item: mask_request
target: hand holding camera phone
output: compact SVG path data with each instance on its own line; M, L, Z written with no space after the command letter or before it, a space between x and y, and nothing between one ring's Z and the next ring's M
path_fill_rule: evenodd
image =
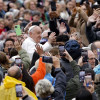
M20 25L15 25L14 29L16 33L17 36L20 36L22 33Z
M81 55L83 58L83 62L88 62L88 54L87 50L82 50Z
M42 62L49 63L53 63L52 57L47 56L43 56L42 58Z
M22 97L23 96L22 91L22 85L20 84L16 84L15 88L16 90L16 97Z
M90 75L85 75L85 77L86 87L89 87L89 85L92 85L92 76Z
M20 68L22 68L22 62L21 58L15 58L15 64Z

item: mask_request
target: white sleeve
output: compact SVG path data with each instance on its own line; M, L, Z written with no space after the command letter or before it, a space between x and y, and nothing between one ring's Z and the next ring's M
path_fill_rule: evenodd
M48 52L52 49L52 45L48 42L46 42L43 46L42 44L43 50L44 51Z
M26 50L29 56L30 60L32 60L33 54L35 51L36 50L35 45L34 43L26 43L28 44L24 43L22 44L22 48Z

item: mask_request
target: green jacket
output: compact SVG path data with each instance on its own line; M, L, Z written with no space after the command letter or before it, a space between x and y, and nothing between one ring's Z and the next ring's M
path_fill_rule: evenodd
M18 51L19 56L21 57L22 61L23 64L26 69L29 69L31 61L30 63L30 59L27 53L24 49L20 49L22 50Z
M65 100L71 100L76 97L77 92L80 88L81 87L79 79L79 73L80 69L76 62L77 61L72 60L74 61L70 62L70 64L73 70L74 77L70 79L67 83L66 90L66 96Z
M100 84L99 84L95 87L95 91L97 95L98 99L99 100L100 100Z

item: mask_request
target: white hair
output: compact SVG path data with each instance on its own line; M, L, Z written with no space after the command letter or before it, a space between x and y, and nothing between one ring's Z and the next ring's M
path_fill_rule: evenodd
M35 89L36 95L42 98L45 98L50 95L54 92L54 88L49 80L45 79L41 79L43 80L39 80L35 87Z
M5 15L5 20L8 16L12 15L14 19L14 15L13 12L7 12Z
M19 10L17 9L13 9L13 12L12 10L14 17L15 18L18 16L19 12Z

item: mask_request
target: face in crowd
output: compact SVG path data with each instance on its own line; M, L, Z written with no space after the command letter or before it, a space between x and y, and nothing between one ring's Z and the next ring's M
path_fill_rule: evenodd
M30 33L30 37L37 43L39 43L41 39L41 35L42 31L40 27L38 26L34 27L34 28Z

